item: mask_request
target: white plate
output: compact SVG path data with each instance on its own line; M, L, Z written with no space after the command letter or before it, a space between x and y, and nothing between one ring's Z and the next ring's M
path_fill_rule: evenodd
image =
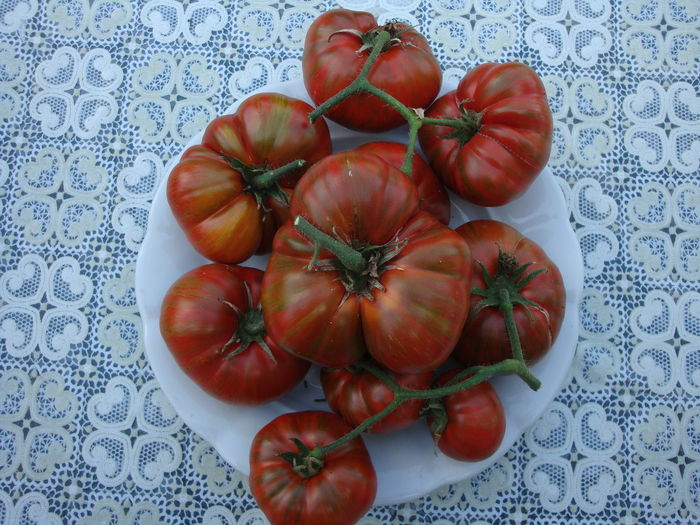
M567 306L562 328L554 347L532 370L543 383L538 392L531 391L518 377L503 377L492 380L503 402L507 423L505 437L498 451L486 460L474 463L458 462L436 452L423 420L402 431L388 435L365 437L378 477L377 505L394 504L420 497L443 485L472 477L502 457L518 438L542 413L563 385L574 354L578 338L577 308L582 289L583 269L579 244L569 224L569 212L561 192L549 170L545 169L525 195L505 206L487 209L471 205L451 194L453 199L451 227L473 219L490 218L506 222L537 242L560 268L567 292ZM137 261L135 278L137 303L144 323L144 344L149 361L164 393L187 425L216 448L224 459L240 472L249 473L248 453L252 438L261 427L282 413L305 409L328 409L326 404L313 400L324 397L319 385L317 368L313 367L306 379L307 386L301 385L280 400L261 407L251 408L232 406L216 400L205 393L181 371L161 338L159 327L160 305L165 293L172 283L188 270L208 262L192 248L173 217L168 204L163 179L153 201L148 227ZM406 141L406 127L383 134L360 134L330 123L335 152L375 140ZM267 86L257 92L280 92L310 102L302 81ZM267 258L255 256L244 264L264 269ZM188 146L201 142L201 133L192 138ZM226 111L231 114L238 107L237 102Z

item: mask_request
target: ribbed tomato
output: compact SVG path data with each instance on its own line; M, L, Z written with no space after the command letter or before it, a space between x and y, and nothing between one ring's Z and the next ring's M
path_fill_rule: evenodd
M334 369L324 368L321 372L321 382L325 397L331 409L340 415L350 424L355 427L370 417L378 413L389 405L395 397L388 385L367 370L353 371L346 369ZM404 401L400 406L367 430L371 433L389 433L408 426L419 418L423 403L422 399ZM397 374L390 371L385 371L400 387L411 390L423 390L429 388L432 381L432 372L417 374Z
M291 390L305 375L311 364L282 350L266 332L259 304L260 290L263 272L257 269L219 264L208 264L191 270L178 279L168 290L162 304L160 320L161 333L174 358L187 375L209 394L225 402L243 405L258 405L272 400Z
M425 38L411 27L401 22L391 22L380 26L372 13L335 9L324 13L314 20L307 32L302 60L303 77L309 95L316 104L321 104L354 81L367 60L376 37L381 31L388 31L392 38L383 48L370 70L367 78L374 86L391 95L405 105L412 108L427 108L439 92L442 80L442 71ZM398 112L371 94L363 93L353 95L326 113L327 117L349 128L364 131L384 131L403 125L406 121Z
M426 117L433 118L445 117L459 121L461 125L456 129L448 126L424 125L419 132L420 144L432 167L448 187L467 200L480 206L496 206L506 204L520 195L528 188L547 163L550 154L553 124L544 86L538 75L522 63L487 63L472 69L459 83L457 89L444 95L434 102L426 113Z
M268 249L276 227L288 217L287 200L297 180L309 166L331 152L330 133L322 118L311 124L307 115L314 109L304 102L281 94L265 93L250 97L243 101L235 113L216 118L206 128L201 144L187 149L171 173L167 183L167 197L175 218L195 249L205 257L215 262L236 263L244 261L261 248ZM278 180L269 177L270 172L297 160L306 161L305 167L293 170Z
M498 306L480 304L484 297L477 291L504 285L508 290L509 296L517 298L513 303L513 315L525 361L530 365L542 358L554 343L562 323L564 315L566 294L561 274L557 267L540 246L507 224L493 220L479 220L469 222L457 228L456 232L469 244L473 257L471 310L460 339L455 348L454 355L466 365L481 364L493 364L513 356L513 350L507 332L503 313ZM523 273L516 273L524 264L530 264ZM484 279L485 272L493 282L491 286ZM533 279L527 280L529 273L539 272ZM518 299L513 292L517 292L522 300Z
M506 427L505 414L498 394L490 383L483 382L474 386L447 396L433 406L433 410L438 410L426 419L439 449L449 457L462 461L478 461L486 459L496 451L502 442ZM438 379L436 386L444 385L457 375L461 370L455 369L447 372Z
M277 342L286 350L322 365L340 368L353 363L367 351L381 364L398 373L418 373L433 370L447 359L462 329L468 308L471 260L467 245L460 236L429 214L418 209L418 195L414 184L405 174L374 155L348 151L329 156L312 167L298 183L290 207L291 215L301 218L352 255L353 261L344 260L328 250L315 251L316 242L289 221L278 230L263 282L262 302L268 329Z
M351 431L351 427L336 414L322 411L303 411L283 414L264 426L253 439L250 454L250 489L258 504L273 525L350 525L356 523L369 509L375 498L377 487L376 474L367 450L361 438L357 437L330 451L321 459L308 459L303 453L296 458L290 458L288 454L298 454L300 448L312 449L329 444Z

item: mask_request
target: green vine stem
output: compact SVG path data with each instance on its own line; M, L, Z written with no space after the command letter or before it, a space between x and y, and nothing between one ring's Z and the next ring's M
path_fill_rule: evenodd
M295 171L305 166L306 165L306 161L302 159L298 159L275 169L269 170L253 178L248 182L256 189L264 189L268 188L277 182L282 177L287 174Z
M474 386L495 376L510 374L515 374L522 378L532 390L537 390L541 385L540 381L530 372L524 361L516 359L508 359L493 365L472 367L464 370L452 381L443 387L425 390L411 390L402 388L389 378L388 374L369 362L363 361L356 364L375 375L387 384L394 394L394 398L384 409L365 420L359 425L339 439L324 446L316 447L308 453L313 457L321 459L329 452L353 439L392 412L407 400L423 399L427 400L441 398L456 393Z
M316 228L307 220L298 214L293 221L293 226L306 236L314 241L317 251L324 249L331 251L346 268L357 273L364 271L367 265L367 262L362 254L348 245L330 236Z
M394 97L375 86L367 79L368 73L386 44L392 38L388 31L381 31L372 45L372 50L370 54L355 80L347 86L315 108L309 115L309 119L313 123L325 113L351 96L361 93L369 93L385 102L403 116L409 126L409 137L406 156L402 165L401 170L411 177L413 155L418 132L422 125L436 125L452 127L458 130L464 128L465 124L461 119L441 118L425 118L423 114L423 108L409 108Z
M262 191L270 189L277 183L280 178L305 166L307 161L301 159L295 160L275 169L267 169L257 166L250 166L236 158L228 155L223 155L224 160L228 163L230 167L237 171L241 174L248 185L255 191Z

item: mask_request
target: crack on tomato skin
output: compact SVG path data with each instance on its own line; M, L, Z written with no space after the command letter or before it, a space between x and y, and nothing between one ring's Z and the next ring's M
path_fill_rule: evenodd
M350 28L344 29L340 29L330 34L327 41L330 42L333 37L338 34L350 34L360 39L361 45L355 51L356 55L360 55L366 51L371 51L376 47L378 38L381 33L385 31L389 34L389 39L383 45L380 53L384 53L397 46L412 47L419 49L414 43L401 40L401 35L405 32L414 28L414 26L406 25L397 21L391 21L381 26L377 26L363 33L359 30Z
M489 139L494 142L500 146L506 151L522 162L526 165L533 169L537 169L539 167L533 163L528 159L521 155L516 151L514 149L507 146L500 140L486 133L479 131L476 134Z

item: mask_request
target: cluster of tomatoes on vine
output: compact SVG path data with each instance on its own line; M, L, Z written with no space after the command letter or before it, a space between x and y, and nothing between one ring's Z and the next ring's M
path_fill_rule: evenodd
M173 214L194 248L213 263L191 270L175 282L164 298L161 313L161 334L181 368L210 395L227 402L257 406L284 395L303 379L312 363L320 366L325 397L334 412L313 410L282 415L257 432L250 451L250 490L272 523L354 523L370 508L376 494L376 475L360 433L396 431L425 416L439 449L452 458L471 462L486 458L498 448L506 428L502 405L487 378L515 372L535 389L539 383L527 367L547 352L557 335L564 313L564 289L560 272L539 246L506 224L486 219L449 228L451 199L443 184L467 201L483 206L503 205L521 195L545 166L551 145L552 122L542 82L532 70L520 63L483 64L469 71L455 89L438 98L443 72L423 35L399 21L378 25L372 14L339 9L323 13L308 29L302 64L306 89L317 107L279 93L262 93L245 99L234 114L217 117L205 130L201 143L186 150L168 178L167 195ZM334 152L325 117L359 132L378 133L408 123L408 142L373 142L348 151ZM238 265L257 253L271 252L265 272ZM451 356L461 367L434 377ZM427 162L414 149L418 140Z

